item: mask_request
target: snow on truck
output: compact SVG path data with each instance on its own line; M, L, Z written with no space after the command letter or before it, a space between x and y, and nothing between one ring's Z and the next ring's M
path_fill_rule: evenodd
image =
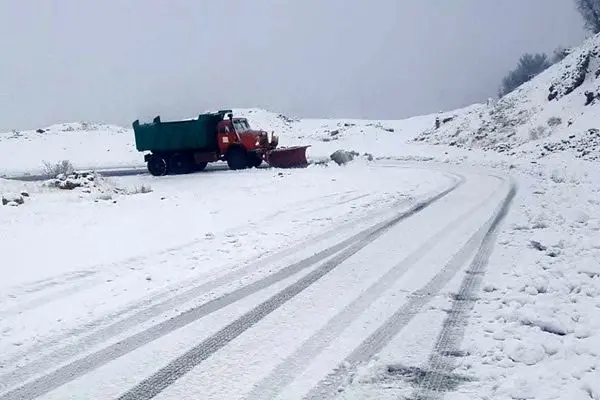
M141 152L150 151L144 157L149 172L156 177L171 174L182 174L203 170L209 162L226 161L230 169L235 170L261 166L263 160L272 166L282 168L307 166L306 151L307 146L297 146L285 148L277 148L279 139L275 134L251 128L246 118L234 117L231 110L222 110L214 113L200 114L197 119L163 122L158 115L151 123L140 124L138 119L133 124L134 134L137 150Z

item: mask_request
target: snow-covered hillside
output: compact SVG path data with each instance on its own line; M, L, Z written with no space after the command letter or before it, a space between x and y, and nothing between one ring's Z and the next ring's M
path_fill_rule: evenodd
M589 160L600 159L600 34L590 38L578 48L574 49L563 61L551 67L513 92L495 102L491 101L486 104L478 104L466 109L440 115L440 128L430 127L414 140L460 147L493 150L513 155L530 155L536 158L544 157L557 152L567 152L576 157Z

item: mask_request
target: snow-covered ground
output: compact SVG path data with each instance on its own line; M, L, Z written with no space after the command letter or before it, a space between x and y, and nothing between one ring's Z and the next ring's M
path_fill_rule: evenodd
M281 393L286 398L308 392L350 350L393 315L401 299L431 278L460 245L475 249L467 240L490 216L509 188L507 181L476 171L399 163L370 163L359 161L346 167L317 166L295 171L255 170L232 174L227 171L161 179L148 177L120 178L114 182L117 187L153 182L153 193L125 194L95 203L91 197L73 195L65 211L76 209L82 217L98 209L98 219L77 218L67 231L86 233L102 244L97 253L85 238L48 238L47 232L31 242L38 243L44 237L50 250L72 241L91 252L65 260L66 245L56 256L40 250L15 268L22 275L15 275L5 294L2 322L3 367L0 378L8 392L1 398L40 397L113 398L157 373L175 357L188 355L203 340L229 343L220 329L239 329L241 336L197 368L160 393L161 398L181 398L186 393L203 393L210 398L234 398L246 394L262 399L265 392ZM321 347L330 342L342 347L328 356L328 363L308 358L303 361L312 375L307 377L284 362L310 337ZM17 225L26 226L36 219L35 213L25 212L28 206L34 209L58 194L30 191L28 199L22 206L6 208L12 213L20 213ZM277 368L300 379L286 389L269 379L268 372ZM20 240L6 244L16 259L29 244ZM422 201L457 185L461 185L428 207L420 206ZM318 331L331 325L341 336L323 341ZM261 318L259 302L279 303L277 307ZM449 277L460 277L465 265L457 264ZM395 217L412 207L416 217ZM214 187L214 193L204 193L207 186ZM224 197L235 187L236 196ZM366 322L370 328L355 330ZM249 313L255 321L244 322ZM133 389L131 396L139 396L139 390ZM43 278L31 283L30 276ZM427 251L433 244L439 251ZM321 367L309 367L311 360ZM260 386L251 393L253 383Z
M491 258L483 293L474 310L471 324L467 330L463 347L468 356L461 361L455 373L472 377L474 382L467 383L447 399L470 399L474 396L493 399L545 399L566 398L573 399L600 398L600 249L600 177L597 166L570 160L566 163L520 165L518 174L520 187L515 206L506 221L506 227L498 236L498 249Z
M435 129L436 114L401 121L317 120L293 119L259 109L234 110L248 118L254 127L277 132L282 145L310 144L309 159L325 160L337 149L355 150L362 156L342 167L332 163L295 170L258 169L242 171L212 170L190 175L155 178L146 174L108 179L91 174L84 186L67 191L41 183L0 179L0 193L9 204L0 208L0 400L23 398L189 398L232 399L311 398L382 399L392 398L503 399L600 399L600 173L598 167L598 98L586 106L586 92L598 93L600 36L595 36L564 60L498 102L475 105L439 115L442 125ZM39 174L45 161L69 160L79 169L143 167L142 155L134 149L132 129L98 124L59 124L40 131L0 134L0 175ZM494 222L515 182L516 193L498 227ZM420 203L450 188L450 192L431 204Z

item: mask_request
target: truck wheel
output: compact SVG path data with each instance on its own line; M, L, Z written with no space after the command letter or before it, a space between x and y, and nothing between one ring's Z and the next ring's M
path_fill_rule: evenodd
M238 170L247 168L248 164L246 151L240 147L233 147L228 151L226 159L228 166L231 170Z
M147 163L147 168L151 175L156 176L163 176L167 174L167 164L164 158L156 155L152 155L149 159Z
M257 153L253 152L249 152L248 155L248 161L247 159L248 166L257 168L261 165L263 161L262 159Z
M188 155L181 153L174 153L169 159L169 171L175 174L186 174L191 172L193 165L193 161Z

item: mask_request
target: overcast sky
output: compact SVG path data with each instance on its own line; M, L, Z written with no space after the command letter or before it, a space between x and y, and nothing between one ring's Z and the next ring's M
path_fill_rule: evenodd
M137 118L148 119L159 114L165 119L188 117L208 109L227 107L262 107L297 116L314 117L397 118L455 108L495 96L500 80L524 52L550 51L559 45L576 45L586 36L572 0L195 0L0 0L0 130L36 128L58 122L88 120L129 125Z

